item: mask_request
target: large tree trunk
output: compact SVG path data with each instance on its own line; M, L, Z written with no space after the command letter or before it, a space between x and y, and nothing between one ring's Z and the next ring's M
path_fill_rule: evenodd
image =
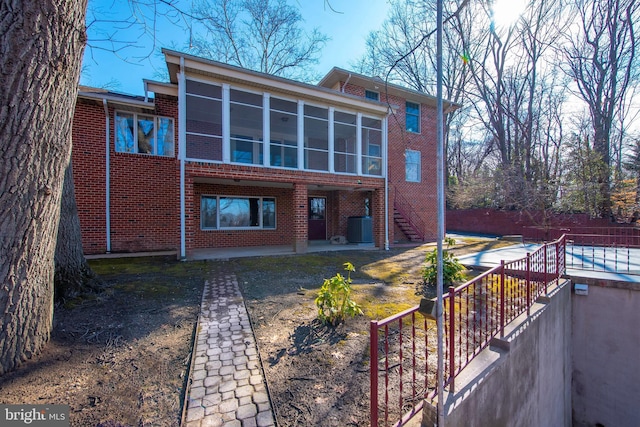
M63 189L55 255L55 273L54 278L56 300L62 300L75 297L82 294L98 291L102 289L102 282L89 266L84 255L82 246L80 225L75 197L72 162L71 161L65 171Z
M64 171L69 161L71 149L71 127L83 50L86 39L85 28L86 0L36 0L28 1L0 0L0 276L0 374L13 369L39 351L49 338L52 325L54 256Z

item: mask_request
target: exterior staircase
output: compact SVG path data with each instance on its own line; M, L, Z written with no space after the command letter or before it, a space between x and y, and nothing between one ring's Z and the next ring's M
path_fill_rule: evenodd
M403 232L410 242L424 242L424 223L408 201L397 191L395 191L394 204L394 221L398 228Z

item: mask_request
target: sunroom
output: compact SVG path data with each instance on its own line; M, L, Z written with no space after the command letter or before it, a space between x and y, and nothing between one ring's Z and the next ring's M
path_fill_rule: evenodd
M221 203L232 201L248 204L243 226L233 227L237 234L234 245L259 245L270 239L269 232L281 233L279 220L265 223L264 205L277 212L277 218L299 218L310 216L309 203L323 196L327 201L327 209L337 224L343 223L347 210L340 212L340 204L328 201L349 199L348 192L359 192L359 198L378 207L370 210L378 232L375 243L382 246L386 238L386 204L385 200L388 106L379 102L329 89L271 76L164 49L172 83L178 87L178 151L181 168L181 232L184 251L203 246L227 245L229 226L229 218L219 215ZM309 235L308 223L304 229L291 225L287 242L293 244L297 251L304 251ZM292 192L281 199L295 201L283 204L262 188L283 188ZM343 226L338 226L325 234L344 233ZM184 213L191 208L196 214L190 217ZM196 236L187 243L186 234ZM215 212L205 207L216 206ZM261 233L265 238L256 238Z

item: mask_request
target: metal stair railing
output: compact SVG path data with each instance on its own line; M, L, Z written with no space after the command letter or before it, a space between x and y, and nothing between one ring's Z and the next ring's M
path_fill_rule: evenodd
M404 218L421 241L424 241L425 237L424 231L425 229L425 224L411 204L396 188L394 194L394 209Z

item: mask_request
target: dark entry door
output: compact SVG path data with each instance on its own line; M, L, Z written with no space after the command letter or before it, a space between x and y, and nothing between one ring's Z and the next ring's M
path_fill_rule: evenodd
M308 240L326 240L326 198L322 197L310 197L309 200L308 234Z

